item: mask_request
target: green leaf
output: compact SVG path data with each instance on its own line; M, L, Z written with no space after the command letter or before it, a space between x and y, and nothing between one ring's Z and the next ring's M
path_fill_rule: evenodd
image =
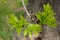
M38 18L41 22L41 16L42 16L41 12L40 12L36 13L37 20Z
M42 29L40 25L36 24L30 24L25 28L24 33L24 37L25 35L26 37L27 33L30 38L32 37L32 33L36 34L37 35L40 31L41 33Z
M30 31L28 32L29 38L32 38L32 33Z
M42 31L42 29L40 25L36 24L29 24L27 28L30 32L34 33L38 33Z
M16 32L17 32L19 36L22 30L22 28L16 28Z
M26 28L24 31L24 38L28 33L27 29Z
M20 34L22 30L23 27L24 29L24 27L27 23L27 21L23 18L24 17L20 15L20 19L19 21L15 15L11 15L13 16L10 16L9 21L8 21L10 25L11 23L12 28L11 26L11 30L15 28L17 33Z
M27 22L26 19L23 18L23 16L20 16L20 18L19 22L20 26L24 26Z
M44 6L44 11L42 12L38 12L36 15L37 19L41 22L38 24L44 25L51 26L49 27L56 28L57 24L56 20L54 16L54 12L48 2L47 4L44 4L43 8Z
M15 25L19 20L18 20L16 16L12 15L11 15L8 22L11 24Z
M46 23L47 25L53 28L56 28L57 25L56 20L54 17L51 17Z

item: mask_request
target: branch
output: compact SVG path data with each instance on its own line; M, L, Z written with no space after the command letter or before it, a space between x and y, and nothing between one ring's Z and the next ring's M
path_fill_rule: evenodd
M24 0L22 0L22 3L25 10L28 16L30 17L30 15L25 5Z

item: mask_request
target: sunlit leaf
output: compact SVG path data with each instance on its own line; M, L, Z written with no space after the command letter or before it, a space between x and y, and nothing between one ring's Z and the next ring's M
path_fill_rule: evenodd
M24 31L24 38L28 33L27 29L26 28Z
M36 15L37 19L39 20L41 25L45 25L49 26L53 28L55 27L55 29L57 25L56 18L54 16L54 12L49 4L48 2L48 4L44 4L43 8L44 6L44 11L42 12L38 12Z

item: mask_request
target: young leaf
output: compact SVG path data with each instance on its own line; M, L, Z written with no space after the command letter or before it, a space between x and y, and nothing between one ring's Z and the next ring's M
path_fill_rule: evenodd
M33 37L32 36L32 34L29 30L28 32L29 38Z
M19 22L20 26L24 26L27 22L26 19L23 18L23 16L20 16L20 18Z
M8 22L11 24L15 25L19 20L18 20L16 16L12 15L11 15Z
M27 29L26 28L24 31L24 38L28 33Z
M41 25L45 25L49 26L53 28L55 27L56 29L57 23L55 17L54 18L54 13L50 5L48 4L50 3L46 4L47 5L44 4L43 8L44 6L44 11L42 12L38 12L36 15L37 19L39 20Z
M38 33L42 31L42 29L40 25L36 24L29 24L27 28L30 32L34 33Z

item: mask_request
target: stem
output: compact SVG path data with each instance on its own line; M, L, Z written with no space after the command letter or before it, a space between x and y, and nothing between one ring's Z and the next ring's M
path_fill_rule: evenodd
M25 5L24 0L22 0L22 3L25 10L28 16L30 17L30 15Z

